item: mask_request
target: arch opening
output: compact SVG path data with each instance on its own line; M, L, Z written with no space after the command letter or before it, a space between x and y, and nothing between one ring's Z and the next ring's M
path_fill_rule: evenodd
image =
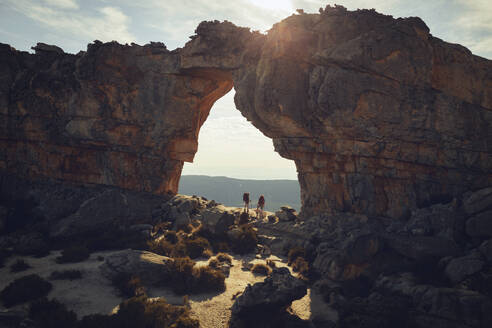
M276 210L283 205L290 205L299 211L301 207L300 198L300 189L294 161L283 158L274 150L272 139L268 138L242 116L235 106L234 101L235 90L232 90L215 102L208 116L199 131L199 145L193 161L184 163L179 185L179 193L186 194L197 194L217 201L229 206L241 206L242 192L250 192L253 204L261 193L266 197L266 209L272 211Z

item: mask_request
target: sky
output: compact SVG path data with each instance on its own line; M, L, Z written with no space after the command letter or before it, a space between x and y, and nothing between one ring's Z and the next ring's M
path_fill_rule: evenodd
M228 20L237 25L265 32L275 23L302 8L307 12L318 12L318 9L334 2L310 0L124 0L0 0L0 43L7 43L19 50L27 51L38 42L58 45L67 52L76 53L87 48L87 44L97 39L104 42L115 40L121 43L135 43L143 45L151 41L164 42L169 49L181 48L194 33L196 26L203 20ZM182 174L199 174L251 179L297 179L294 162L284 159L274 152L272 141L251 125L235 108L233 100L234 90L215 103L210 115L200 131L199 147L193 163L186 163ZM422 18L430 28L432 34L448 42L459 43L470 49L476 55L492 59L492 0L337 0L336 3L352 10L359 8L374 8L379 12L397 17L417 16Z

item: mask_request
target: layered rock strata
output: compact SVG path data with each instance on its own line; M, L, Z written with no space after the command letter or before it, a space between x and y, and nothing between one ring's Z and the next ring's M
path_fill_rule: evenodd
M143 46L96 42L77 55L65 54L60 48L38 44L35 54L19 52L6 45L0 47L1 170L31 179L46 178L85 184L102 184L159 194L176 193L183 161L192 161L198 146L198 133L214 102L234 86L236 107L255 126L273 141L276 150L281 156L294 160L297 166L304 216L336 211L342 211L404 218L415 208L448 199L468 191L492 185L492 61L472 55L465 47L447 43L432 36L427 26L418 18L395 19L369 10L347 11L342 7L328 7L317 14L292 15L276 25L265 35L225 22L203 22L184 48L170 51L160 42Z

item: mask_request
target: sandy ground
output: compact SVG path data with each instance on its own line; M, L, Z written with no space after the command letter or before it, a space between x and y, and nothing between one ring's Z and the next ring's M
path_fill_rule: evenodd
M102 252L92 253L89 259L83 262L77 263L58 264L55 260L61 253L56 251L43 258L38 258L23 256L13 256L7 260L4 267L0 269L0 289L4 288L12 281L23 276L31 274L36 274L48 280L53 284L53 288L48 297L57 299L66 305L69 309L75 311L79 317L94 313L98 313L109 314L123 299L117 295L109 280L102 276L98 268L103 262L97 258L111 254L111 252ZM71 270L80 270L82 273L82 279L72 280L50 280L49 277L52 272L56 271ZM15 273L10 273L10 265L18 259L24 259L32 268L21 272ZM13 309L27 307L25 303L12 308Z
M74 269L82 271L82 279L74 280L50 280L53 285L53 289L47 297L55 298L66 304L68 308L76 312L79 318L87 314L100 313L107 314L113 312L122 299L111 285L110 281L101 275L99 267L103 262L98 258L106 256L113 252L101 252L93 253L88 260L80 263L66 264L59 264L54 261L60 252L53 252L48 256L43 258L23 257L12 257L6 263L5 267L0 269L0 291L12 281L25 275L36 273L46 279L55 271ZM248 284L253 284L264 280L265 276L256 276L244 268L244 264L249 262L253 263L265 261L251 256L235 256L233 262L229 276L226 280L226 291L220 294L214 293L191 295L189 299L193 316L200 321L201 327L206 328L226 327L230 317L230 308L235 300L233 296L242 293ZM311 301L312 296L309 289L307 294L303 299L293 302L292 306L293 312L303 319L308 319L312 316L312 312L327 311L322 307L317 309ZM148 297L164 297L169 303L178 304L183 304L183 297L174 294L169 288L151 288L147 290ZM18 259L23 259L34 268L18 273L10 273L10 266ZM287 266L285 261L274 256L268 258L275 260L277 267ZM25 307L28 305L22 304L12 309ZM197 265L204 265L208 261L202 261Z

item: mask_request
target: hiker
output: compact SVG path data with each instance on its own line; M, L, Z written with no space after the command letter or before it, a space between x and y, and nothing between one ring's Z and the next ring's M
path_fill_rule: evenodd
M249 214L249 206L250 200L248 191L247 193L246 191L243 195L244 209L243 213L244 212Z
M262 219L263 219L263 215L264 215L263 211L265 204L265 200L264 195L261 195L259 198L257 206L257 213L259 213L259 218Z

